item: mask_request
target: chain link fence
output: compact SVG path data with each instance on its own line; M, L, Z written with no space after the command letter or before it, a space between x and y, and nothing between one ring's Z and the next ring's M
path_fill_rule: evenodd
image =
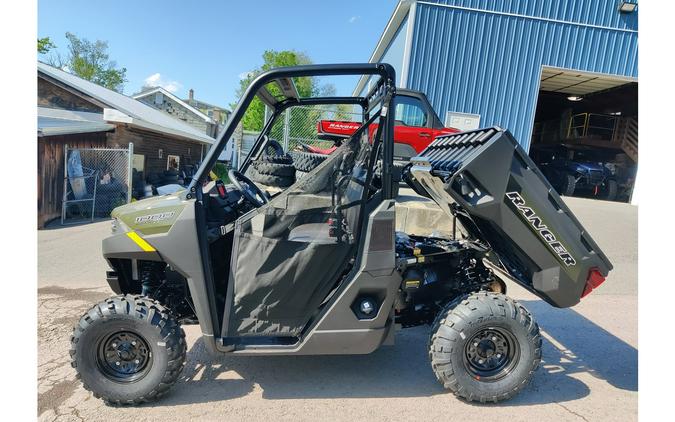
M333 141L319 139L318 125L321 120L328 120L362 122L362 112L356 111L354 107L349 105L317 105L315 106L298 106L289 108L280 116L271 129L270 138L275 139L281 143L285 151L289 151L297 149L301 144L326 149L334 145Z
M334 141L319 138L318 125L321 120L328 120L358 122L362 122L362 112L351 105L317 105L315 106L296 106L288 109L278 117L270 131L269 137L280 142L283 147L284 151L302 150L301 144L324 149L328 149L334 145ZM244 130L239 134L240 140L236 143L238 162L240 164L250 151L255 141L259 137L260 132Z
M65 151L64 194L62 204L61 224L70 224L87 221L92 221L96 218L107 218L115 207L131 202L131 181L133 150L133 144L129 143L128 149L96 148L83 148L71 149L66 144Z

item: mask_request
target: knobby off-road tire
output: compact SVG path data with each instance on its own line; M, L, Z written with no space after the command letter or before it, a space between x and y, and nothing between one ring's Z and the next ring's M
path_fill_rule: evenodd
M258 160L252 162L252 164L259 173L268 175L286 177L295 177L296 170L293 164L284 164L274 163Z
M616 199L618 192L618 185L616 181L616 180L611 179L606 181L605 186L603 190L603 199L610 201L612 201Z
M495 402L506 400L514 396L528 384L541 360L541 346L542 342L538 326L529 311L517 302L502 294L490 292L480 292L466 295L451 303L439 313L433 325L429 343L429 354L432 368L437 378L445 388L450 390L457 396L468 401Z
M267 186L280 187L288 187L295 183L295 175L291 176L280 176L265 174L260 173L255 166L250 166L247 171L246 174L253 182L262 184Z
M576 188L576 178L572 175L563 175L563 179L560 190L560 194L564 196L573 196L574 192Z
M271 156L281 156L285 155L284 150L281 144L277 141L273 139L270 139L268 143L266 145L264 151L264 155Z
M298 151L293 151L289 153L293 159L293 163L296 169L303 172L309 172L325 161L328 155L310 153Z
M112 404L131 405L152 401L164 395L177 380L185 364L186 356L185 332L162 304L143 296L120 295L109 298L93 307L82 316L71 337L71 364L86 390L91 391L94 396Z
M283 155L262 155L256 162L264 162L277 164L281 164L292 165L293 163L293 159L288 153Z

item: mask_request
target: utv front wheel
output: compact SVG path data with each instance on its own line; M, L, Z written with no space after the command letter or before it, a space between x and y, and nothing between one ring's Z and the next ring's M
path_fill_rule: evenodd
M479 292L466 296L460 301L453 302L440 312L432 328L429 351L432 368L438 380L456 395L468 401L497 402L511 398L524 388L531 379L541 360L541 339L538 326L529 312L520 304L504 295L490 292Z
M165 394L176 381L185 364L186 352L185 334L179 324L164 306L153 300L143 296L121 295L107 299L95 306L82 316L71 337L71 364L76 370L78 378L82 381L84 388L92 392L94 396L114 404L138 404L154 400Z

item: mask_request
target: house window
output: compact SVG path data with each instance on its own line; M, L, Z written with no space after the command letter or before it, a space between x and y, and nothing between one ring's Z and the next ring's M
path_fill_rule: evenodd
M180 166L180 156L176 155L167 155L167 170L174 170L178 171Z
M141 154L133 154L133 158L132 165L133 168L140 172L144 172L145 156Z
M163 95L161 92L157 92L155 95L154 103L157 105L161 105L163 102Z

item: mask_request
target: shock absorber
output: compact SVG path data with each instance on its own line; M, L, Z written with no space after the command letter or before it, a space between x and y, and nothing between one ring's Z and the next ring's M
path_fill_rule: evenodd
M152 297L156 290L161 284L164 278L163 275L165 264L161 262L145 261L139 262L141 283L142 287L142 295Z
M463 283L466 285L463 287L470 287L481 283L481 279L476 268L477 262L475 258L471 258L468 263L463 269L464 277Z

